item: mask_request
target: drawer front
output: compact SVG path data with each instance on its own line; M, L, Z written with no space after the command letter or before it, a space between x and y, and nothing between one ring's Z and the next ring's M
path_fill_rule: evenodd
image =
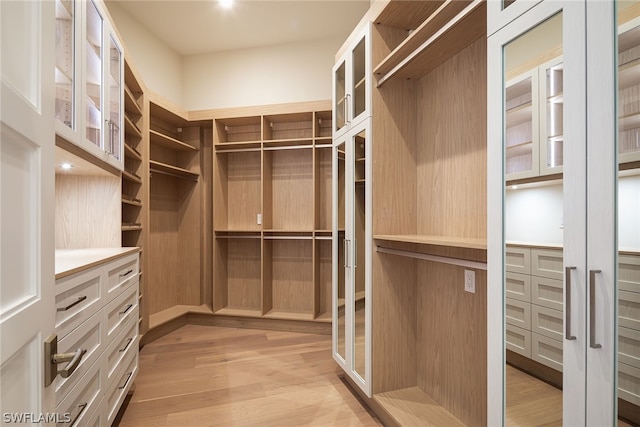
M531 302L538 305L561 311L563 310L563 280L550 279L544 277L532 276L531 281L531 291L532 293Z
M619 327L618 350L619 361L622 363L633 366L640 369L640 331L622 327Z
M636 255L619 255L618 261L619 267L618 275L619 285L619 290L624 291L635 292L640 293L640 256Z
M622 363L618 363L618 392L619 397L627 401L636 405L640 405L640 369Z
M531 275L541 277L545 277L558 280L563 280L563 254L562 250L540 249L531 249Z
M506 348L514 352L529 358L531 358L531 332L513 325L507 324L506 327Z
M530 248L507 246L505 256L505 266L507 272L511 272L525 274L530 274L531 272L530 260L531 252Z
M101 354L104 349L103 340L104 334L103 330L105 322L103 318L104 316L104 311L100 311L93 316L58 342L58 353L70 353L75 351L80 348L86 351L75 371L68 377L63 379L61 375L57 375L53 383L55 392L57 405L64 399L71 390L95 363L99 361ZM66 363L58 365L58 369L62 370Z
M548 308L532 304L531 315L531 328L532 332L543 335L556 340L563 340L563 312L561 311Z
M122 361L126 359L130 354L138 351L138 323L136 318L131 318L130 320L109 346L104 354L103 363L105 375L104 380L105 384L110 385L116 375L121 367ZM138 313L136 308L135 312Z
M532 348L531 350L532 354L531 358L536 361L555 370L562 372L562 364L563 358L562 341L557 340L532 332Z
M640 293L624 291L619 291L619 305L618 309L619 319L619 325L625 327L637 330L640 330Z
M505 295L508 298L515 299L526 302L531 302L531 276L523 274L511 272L506 272Z
M128 322L132 317L137 319L138 305L138 281L136 281L122 293L109 303L106 309L107 325L106 329L107 335L105 342L109 345L109 344L121 330L123 325Z
M138 252L113 261L106 266L107 272L106 302L109 302L118 295L131 284L138 280L139 266L139 260Z
M96 412L100 412L99 407L104 390L102 380L101 369L101 364L99 361L92 365L88 371L69 393L65 399L57 406L56 411L59 414L64 414L65 419L61 423L57 423L56 426L78 426L91 425L90 420Z
M63 338L70 332L99 311L103 305L102 300L103 276L102 274L103 270L99 268L94 268L56 281L56 295L55 299L56 311L56 318L55 325L59 340Z
M104 397L104 417L108 425L112 424L125 397L131 387L137 373L138 355L137 351L131 353L125 360L120 369L115 377L113 382L108 386L106 395Z
M506 323L515 326L528 330L531 330L531 304L526 302L505 298L505 311Z

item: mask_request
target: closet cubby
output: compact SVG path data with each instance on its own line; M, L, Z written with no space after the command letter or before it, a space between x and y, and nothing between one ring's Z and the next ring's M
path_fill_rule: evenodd
M264 177L263 204L264 209L263 216L263 226L265 230L312 231L314 227L313 172L313 148L304 148L281 150L263 150Z
M216 152L216 173L214 177L214 191L216 195L216 202L214 206L214 226L216 231L237 230L237 231L250 230L260 231L262 229L257 217L262 214L261 198L262 186L261 181L261 153L259 149L255 151Z
M356 215L359 205L372 196L372 226L373 230L372 283L371 378L373 400L399 425L471 425L486 418L486 44L486 10L484 2L414 2L392 1L373 19L372 54L377 83L372 95L371 159L365 157L356 140L354 166ZM466 293L463 288L465 267L476 272L476 294ZM364 167L367 163L372 169L371 195L359 190L365 180Z
M150 175L148 261L153 267L147 272L149 303L149 327L153 328L189 312L211 313L211 289L206 284L211 276L211 267L208 262L212 244L210 231L211 227L210 199L205 190L211 184L201 175L211 168L211 158L201 153L212 151L213 125L211 120L191 121L187 113L159 98L149 97L149 167Z
M302 321L330 322L331 266L331 134L332 118L329 101L219 110L213 111L214 124L213 183L214 272L213 311L218 315Z

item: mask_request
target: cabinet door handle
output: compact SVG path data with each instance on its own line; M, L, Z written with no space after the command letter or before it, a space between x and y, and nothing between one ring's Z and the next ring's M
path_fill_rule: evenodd
M128 271L124 273L118 276L122 278L127 276L133 272L133 269L129 269Z
M590 312L589 316L590 328L590 347L594 349L602 348L601 344L596 343L596 301L595 303L596 293L595 287L596 281L596 274L601 273L601 270L590 270Z
M126 387L131 377L133 372L129 372L127 378L122 386L120 386L117 388L121 390L124 389Z
M353 267L356 268L357 268L357 239L354 239L354 243L353 244L354 248L354 252Z
M88 404L86 401L85 403L79 404L78 407L80 410L76 415L69 423L70 426L73 426L77 421L88 405Z
M350 123L350 115L349 100L350 96L351 95L347 94L345 96L345 121L346 123Z
M569 266L565 268L565 279L566 284L565 293L565 340L576 340L576 337L571 334L571 279L572 271L577 269L575 267L571 267Z
M57 364L69 362L59 373L63 378L68 378L76 370L80 363L83 357L87 350L79 348L75 352L71 353L67 353L55 354L52 357L52 363Z
M126 351L129 346L133 340L132 336L131 338L128 339L126 344L125 345L122 349L119 349L119 352L123 352Z
M87 296L79 296L76 301L75 301L68 305L64 307L60 307L56 309L58 313L59 312L63 312L68 310L85 300L87 299Z
M127 313L133 306L133 304L128 304L128 306L122 311L118 313L121 315L123 315Z

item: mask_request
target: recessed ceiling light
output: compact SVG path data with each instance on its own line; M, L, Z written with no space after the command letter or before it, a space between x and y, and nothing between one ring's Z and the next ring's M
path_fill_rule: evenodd
M60 165L62 170L71 170L73 167L73 165L69 163L63 163Z
M234 0L218 0L219 5L225 9L229 9L233 6Z
M516 185L512 185L511 189L514 190L518 189L518 186Z

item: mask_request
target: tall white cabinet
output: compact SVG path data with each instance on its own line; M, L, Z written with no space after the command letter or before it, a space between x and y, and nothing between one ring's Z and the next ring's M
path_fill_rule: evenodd
M547 297L554 300L553 316L546 316L545 326L553 330L553 354L558 359L544 363L560 375L562 388L560 404L563 425L615 425L619 416L636 424L638 411L640 343L636 330L625 325L638 325L631 319L640 318L637 296L640 271L627 266L640 252L640 235L638 231L640 180L633 139L637 137L638 127L633 121L638 99L633 78L626 71L634 66L633 52L640 44L628 35L629 28L637 28L639 5L634 2L528 2L519 0L514 2L489 2L488 75L488 284L488 394L505 398L489 400L488 425L497 425L510 423L510 390L504 362L510 363L509 352L523 353L513 339L514 314L522 299L513 286L526 281L513 281L512 249L506 250L506 244L556 247L562 259L561 280L547 287ZM514 88L528 77L515 78L509 75L518 61L537 75L537 84L554 90L538 90L539 123L537 128L540 154L547 147L546 155L540 155L539 172L511 176L510 120ZM503 231L511 229L512 203L522 204L525 197L531 211L543 216L554 206L549 202L560 191L561 207L550 215L552 224L539 224L528 233L530 241L514 241ZM540 325L545 312L537 308L532 278L529 321L533 330ZM550 164L545 165L556 175L546 177L543 162L559 158L557 170ZM544 41L558 27L559 43ZM541 353L531 343L530 358ZM562 53L562 62L549 59Z
M356 32L353 41L341 56L334 68L334 84L333 158L333 356L336 361L350 377L367 395L371 395L371 251L372 244L371 211L371 94L370 25L366 24L362 31Z

